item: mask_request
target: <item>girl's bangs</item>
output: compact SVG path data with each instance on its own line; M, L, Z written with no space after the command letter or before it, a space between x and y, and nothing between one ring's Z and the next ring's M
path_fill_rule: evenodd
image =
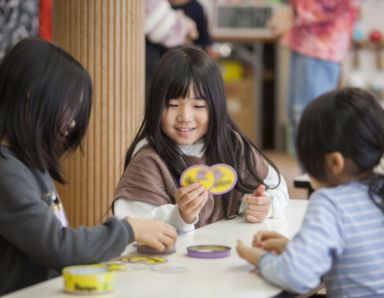
M170 83L167 91L166 98L167 102L172 99L181 98L186 98L189 94L192 86L194 93L196 98L203 99L208 99L207 91L205 92L206 89L201 78L197 77L193 77L190 73L183 76L176 76L172 79Z

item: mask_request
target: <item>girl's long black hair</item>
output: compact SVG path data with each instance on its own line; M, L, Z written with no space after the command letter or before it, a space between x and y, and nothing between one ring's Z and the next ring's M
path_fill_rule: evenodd
M5 56L0 65L0 140L7 140L12 150L20 160L29 167L38 169L42 171L48 171L51 176L60 183L64 183L60 163L60 157L65 153L76 149L80 144L88 125L91 107L92 86L91 79L88 73L75 59L62 49L48 42L35 38L28 38L17 43ZM75 120L75 127L71 129L71 123Z
M259 183L264 184L257 172L257 166L253 151L259 152L278 173L275 166L239 129L230 118L227 111L225 88L219 66L202 50L190 47L171 49L164 55L156 69L154 74L148 96L146 101L145 114L139 130L126 154L125 168L129 165L136 147L141 140L146 139L151 147L164 159L177 182L181 174L189 165L185 156L174 142L162 132L160 123L163 111L167 108L168 101L173 98L186 98L192 85L195 95L206 100L209 108L209 127L204 140L206 161L208 165L219 163L225 163L234 167L239 174L237 189L243 192L254 192L256 185L250 185L245 178L251 176ZM245 166L245 173L241 173L239 169L241 164Z
M299 160L308 174L320 181L326 181L325 154L332 152L339 152L345 157L353 161L358 169L358 173L371 173L364 181L369 187L372 200L384 211L384 177L373 172L374 168L380 163L384 150L384 111L374 96L369 92L356 88L345 88L340 90L327 93L320 96L311 102L304 111L299 125L297 139L297 149ZM377 194L377 197L372 194Z

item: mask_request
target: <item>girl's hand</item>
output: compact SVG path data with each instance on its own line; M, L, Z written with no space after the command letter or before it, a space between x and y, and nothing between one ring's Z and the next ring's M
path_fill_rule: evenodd
M196 40L199 36L199 34L196 23L190 18L186 16L185 17L187 21L188 36L187 37L192 40Z
M254 247L249 247L244 244L243 241L239 240L237 242L236 250L240 258L241 258L256 266L259 264L259 260L261 256L265 253L264 251L258 248Z
M180 214L182 218L185 223L189 224L193 223L199 214L202 208L208 200L208 191L206 191L204 187L197 183L195 183L188 186L179 188L176 193L175 197L176 203L178 206Z
M260 231L254 236L252 244L255 247L260 248L264 250L273 252L278 255L285 251L288 243L289 239L282 235L276 232L270 231Z
M245 202L247 203L247 207L245 211L245 218L248 222L255 223L259 223L263 221L267 216L270 210L271 206L271 198L264 196L265 186L263 185L259 185L253 195L249 195L245 196Z
M280 10L275 13L267 23L267 25L272 31L272 35L275 37L279 37L284 34L294 25L295 19L295 13L292 7L288 7Z
M135 239L138 243L152 247L160 252L164 251L168 248L174 246L177 237L177 233L174 227L167 224L159 220L141 219L126 218L125 219L131 226L135 235Z

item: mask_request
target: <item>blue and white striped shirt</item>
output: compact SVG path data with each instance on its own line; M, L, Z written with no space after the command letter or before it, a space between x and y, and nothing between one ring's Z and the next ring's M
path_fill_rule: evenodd
M279 256L269 253L262 256L260 262L260 272L270 282L289 291L300 293L304 293L317 286L323 275L327 290L327 297L384 297L384 214L369 198L367 186L357 182L351 182L334 188L326 188L316 191L311 197L302 228L289 243L285 252Z

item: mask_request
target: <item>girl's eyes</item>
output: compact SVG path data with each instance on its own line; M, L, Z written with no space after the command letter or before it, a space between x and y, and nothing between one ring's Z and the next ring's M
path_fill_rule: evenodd
M197 109L203 109L207 107L207 106L205 102L205 101L201 103L197 103L193 104L193 107ZM167 107L169 108L172 107L179 107L180 105L181 104L177 102L173 102L171 101L167 103Z

